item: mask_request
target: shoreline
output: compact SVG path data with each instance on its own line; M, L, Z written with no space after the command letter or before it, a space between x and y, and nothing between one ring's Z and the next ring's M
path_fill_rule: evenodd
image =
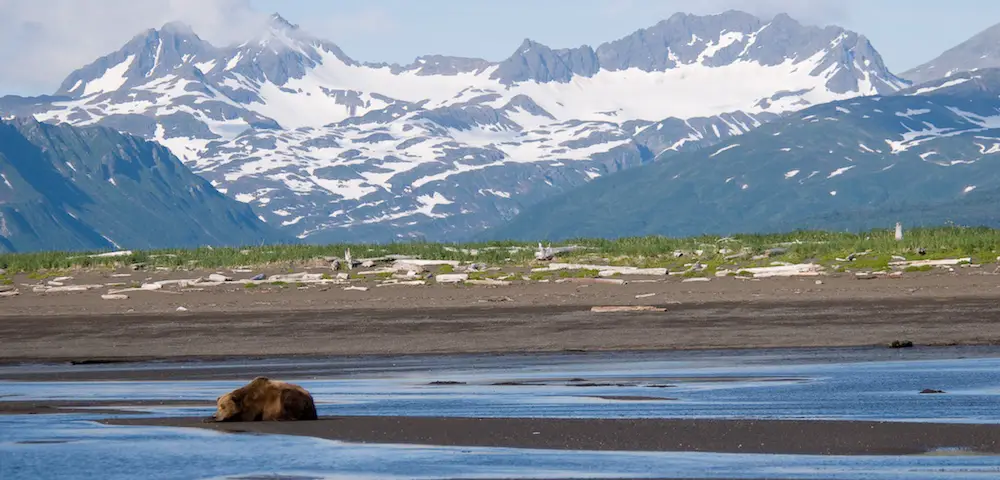
M5 316L0 318L1 364L73 362L82 363L109 363L139 361L343 356L602 352L647 351L738 350L791 348L886 347L894 340L908 340L919 346L1000 345L1000 303L994 295L911 298L786 300L771 297L753 301L709 301L674 304L647 302L666 306L665 312L594 313L585 305L521 305L375 309L369 308L248 312L208 312Z
M449 418L445 417L322 417L317 421L276 422L215 423L193 418L127 418L101 420L104 425L198 428L227 433L292 435L355 443L600 451L741 453L750 454L847 455L870 455L973 454L1000 455L1000 425L798 420L635 419Z

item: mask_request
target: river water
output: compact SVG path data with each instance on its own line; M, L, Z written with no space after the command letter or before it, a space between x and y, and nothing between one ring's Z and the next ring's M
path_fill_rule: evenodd
M0 366L0 378L22 378L27 374L57 374L72 371L100 381L42 381L0 380L0 400L106 400L163 399L213 402L220 393L237 387L262 371L281 379L293 377L314 395L321 415L458 416L475 417L844 419L931 422L1000 423L1000 348L943 348L895 350L855 349L476 356L437 356L307 360L271 360L251 362L68 366ZM1000 478L1000 457L943 452L924 456L854 456L601 452L354 444L301 437L224 434L202 430L102 425L93 421L123 415L75 414L0 416L0 479L56 478L151 479L231 478L893 478ZM208 416L213 409L197 407L136 407L136 416ZM124 369L131 373L173 371L172 380L107 380ZM946 391L941 395L920 395L927 388Z

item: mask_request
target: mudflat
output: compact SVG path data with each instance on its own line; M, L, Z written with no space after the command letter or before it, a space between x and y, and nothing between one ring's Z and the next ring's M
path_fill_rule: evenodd
M406 417L327 417L316 421L286 422L211 423L201 419L181 418L141 419L136 418L105 420L105 424L204 428L223 432L294 435L352 442L455 446L610 451L667 451L831 455L911 455L926 454L945 449L951 454L1000 454L1000 425L983 425L838 421L627 419L448 418Z
M577 306L562 306L273 312L211 312L176 315L100 315L8 317L0 320L1 360L6 362L192 358L254 356L398 354L638 350L855 346L884 344L905 338L919 345L988 344L1000 342L1000 304L993 299L949 299L779 302L724 302L673 306L665 312L598 314Z
M856 279L853 275L757 279L715 278L688 283L679 278L630 278L627 284L530 283L496 287L457 285L369 285L367 291L347 290L338 285L266 286L246 288L240 283L193 291L178 289L130 292L125 300L104 300L100 291L61 293L25 293L0 299L0 362L140 360L244 357L588 351L869 346L907 339L917 345L1000 345L1000 277L983 269L965 269L949 273L907 273L901 278ZM598 313L590 308L611 305L655 306L666 311ZM78 274L75 283L92 283L113 280L108 274ZM191 273L173 273L151 275L146 281Z

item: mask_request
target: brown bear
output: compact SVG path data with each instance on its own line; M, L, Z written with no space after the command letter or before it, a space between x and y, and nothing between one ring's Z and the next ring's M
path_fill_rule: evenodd
M317 414L312 396L300 386L283 382L271 380L265 377L257 377L246 385L217 398L217 410L213 418L216 422L316 420Z

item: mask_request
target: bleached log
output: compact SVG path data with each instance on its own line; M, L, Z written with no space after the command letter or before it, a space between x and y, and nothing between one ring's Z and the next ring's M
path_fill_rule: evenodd
M591 308L591 312L604 313L638 312L665 312L667 308L648 306L596 306Z
M934 267L951 266L957 265L961 263L971 263L971 257L965 257L967 258L950 259L930 260L902 261L890 262L890 266L899 267L915 267L930 266Z
M625 266L611 266L580 264L558 263L552 263L545 267L533 269L532 272L539 272L565 270L597 270L600 276L609 276L617 274L626 275L644 275L663 276L668 274L667 268L644 268Z

